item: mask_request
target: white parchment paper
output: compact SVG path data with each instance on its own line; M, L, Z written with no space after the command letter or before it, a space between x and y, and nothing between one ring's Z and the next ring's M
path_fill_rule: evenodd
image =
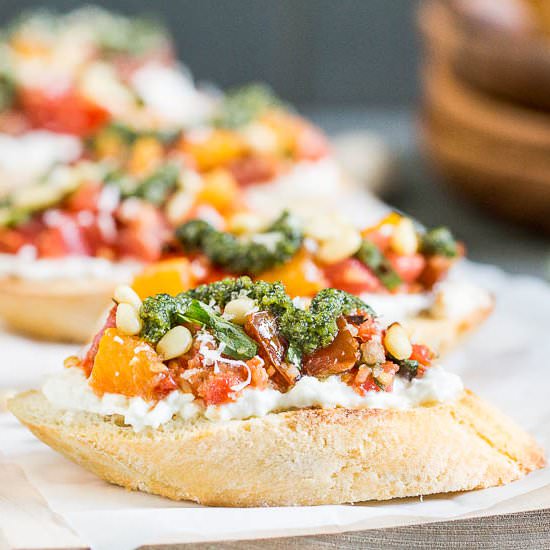
M261 509L206 508L192 504L172 502L158 497L130 492L107 484L63 458L35 439L8 414L3 412L0 416L0 461L21 468L29 482L45 500L48 506L73 528L82 540L98 550L126 550L145 544L269 537L354 530L414 522L419 518L436 520L447 519L482 510L550 485L550 470L546 468L508 486L465 493L350 506L332 506ZM447 368L461 375L467 386L508 413L536 436L547 450L550 446L550 286L537 279L507 275L495 268L465 263L455 272L455 277L466 277L492 290L497 298L496 311L489 321L457 351L444 360ZM61 367L62 358L73 348L32 342L3 332L0 336L3 361L0 371L0 388L19 388L36 385L40 377ZM0 467L0 487L9 482L2 475Z

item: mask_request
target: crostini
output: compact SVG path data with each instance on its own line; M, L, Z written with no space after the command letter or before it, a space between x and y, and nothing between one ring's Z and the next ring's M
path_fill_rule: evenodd
M280 283L254 282L245 277L201 286L177 296L164 294L147 297L143 302L129 287L119 287L114 295L115 304L105 324L82 356L66 359L64 372L48 380L41 390L22 394L9 401L9 408L39 439L104 479L127 488L209 505L228 506L266 506L334 504L476 489L509 483L544 465L544 453L535 441L517 426L464 388L460 379L434 363L434 355L427 346L413 343L398 322L382 329L373 310L356 296L334 289L321 290L306 308L294 302Z

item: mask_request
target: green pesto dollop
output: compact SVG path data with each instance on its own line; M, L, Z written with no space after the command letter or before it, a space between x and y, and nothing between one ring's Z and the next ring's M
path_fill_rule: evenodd
M234 274L251 274L256 275L276 266L284 263L293 257L302 245L303 239L303 233L288 211L284 211L279 218L264 231L246 239L239 238L230 233L217 230L207 222L203 220L192 220L180 226L176 231L176 236L187 252L199 251L206 255L212 263Z
M421 251L427 255L439 255L451 258L458 256L458 245L450 230L445 227L436 227L426 232L421 239Z
M228 279L201 286L173 297L165 294L149 297L144 301L140 313L143 324L141 336L154 344L169 330L179 323L187 321L198 321L209 328L213 328L214 334L221 341L225 342L232 338L237 338L237 344L233 348L252 350L250 343L242 339L242 329L222 318L213 308L221 311L229 301L241 296L246 296L256 301L260 311L268 311L274 315L280 333L288 343L287 360L299 367L303 356L329 345L338 333L337 318L343 315L360 311L370 315L375 315L372 309L357 297L340 290L330 288L321 290L313 299L308 310L297 308L281 283L253 282L248 276L235 279ZM198 315L188 315L191 303L206 305L212 318L208 321L198 319ZM250 358L246 354L241 353L239 358ZM234 328L230 329L226 326L231 324Z

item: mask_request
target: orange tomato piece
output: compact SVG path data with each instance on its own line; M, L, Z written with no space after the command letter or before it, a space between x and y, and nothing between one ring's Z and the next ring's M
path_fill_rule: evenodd
M132 286L141 299L160 293L166 293L172 295L188 290L194 286L196 282L193 273L191 263L187 258L174 258L147 265L142 272L135 276Z
M164 150L162 144L156 139L152 137L142 137L137 140L132 147L130 157L128 162L128 166L130 173L136 176L144 176L151 172L161 164L164 154Z
M197 166L200 171L207 171L245 155L248 150L248 146L242 137L238 134L229 130L217 129L212 131L202 140L191 141L187 140L182 143L183 152L187 154L195 161Z
M292 296L312 296L320 290L329 286L322 270L313 260L310 254L305 250L300 250L290 261L283 265L260 274L259 279L269 282L281 281L285 286L288 293Z
M236 205L240 193L237 181L233 175L227 170L220 168L207 173L203 177L203 185L197 195L197 203L210 205L223 214Z
M162 362L159 356L152 347L137 337L124 335L115 328L108 328L99 342L98 350L89 380L89 384L96 394L113 393L124 395L128 397L141 397L146 400L154 400L157 396L156 389L160 383L170 378L170 371Z

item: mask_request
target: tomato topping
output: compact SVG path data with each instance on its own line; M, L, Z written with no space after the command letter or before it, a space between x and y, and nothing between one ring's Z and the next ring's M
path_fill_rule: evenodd
M276 159L272 157L262 156L250 156L233 161L228 167L234 177L239 184L244 186L254 184L271 181L278 175L280 167L280 162Z
M305 373L312 376L327 376L344 372L352 368L357 361L358 357L359 344L347 327L347 323L343 317L340 317L337 322L339 331L333 342L324 348L318 349L312 354L304 358L302 368Z
M409 359L418 361L418 363L426 367L430 366L435 356L433 352L428 346L417 344L412 345L413 350L411 355Z
M324 272L313 260L309 252L305 250L300 250L294 257L284 264L269 270L260 274L259 278L264 281L271 282L279 281L283 283L288 294L293 297L298 296L312 296L322 289L330 285L326 278Z
M116 393L131 397L140 397L148 401L158 399L161 395L164 396L169 387L177 388L176 384L172 382L166 382L165 379L171 377L171 372L162 362L160 357L153 348L138 337L128 336L113 328L107 328L100 341L89 380L90 387L99 395L106 393Z
M199 394L203 397L205 405L218 405L229 402L234 400L234 392L233 387L242 382L242 381L237 372L226 371L228 372L211 375L204 384L202 390Z
M386 256L401 279L406 283L411 283L415 282L423 271L426 265L426 259L421 254L405 255L399 255L393 252L387 252Z
M116 327L116 311L117 307L115 304L111 309L103 327L95 336L81 364L82 367L87 377L90 375L99 346L100 341L107 329Z
M379 326L376 322L374 318L369 318L356 328L358 328L358 333L357 335L360 340L364 342L370 341L372 337L379 335L381 330Z
M23 110L35 127L47 129L56 132L85 136L90 134L96 130L108 120L109 114L105 109L82 96L72 88L61 93L38 89L23 89L20 95L20 99Z
M90 182L80 186L67 200L66 205L68 210L76 212L83 211L90 211L92 212L97 210L98 203L102 190L102 186L98 183Z
M380 291L384 288L379 280L370 269L357 259L353 258L349 258L336 263L328 265L324 268L324 272L329 282L329 286L343 290L356 295L366 292L376 292Z
M298 369L284 362L285 350L285 346L278 334L278 327L274 316L270 312L262 311L249 315L245 324L244 328L247 334L259 344L258 352L266 364L266 368L267 372L278 386L285 389L294 384L299 375Z
M157 294L164 293L172 295L176 295L193 287L195 282L195 278L191 266L191 262L185 258L173 258L146 266L142 272L136 275L132 283L132 287L142 299Z
M327 138L320 130L309 124L304 123L299 132L296 141L295 148L296 146L295 155L297 160L318 160L328 155L329 151L329 147Z

